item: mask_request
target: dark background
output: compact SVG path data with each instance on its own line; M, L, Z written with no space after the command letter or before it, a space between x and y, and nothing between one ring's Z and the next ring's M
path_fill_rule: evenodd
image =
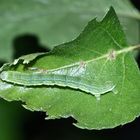
M65 119L49 120L45 120L45 113L41 112L31 112L27 110L26 110L22 107L20 102L14 102L10 103L6 101L2 100L3 104L7 104L9 107L13 106L17 106L14 108L16 111L20 111L23 114L19 122L19 127L18 131L23 135L23 139L26 140L53 140L57 139L64 140L87 140L91 139L100 140L114 140L127 139L127 140L131 139L140 140L140 118L138 118L134 121L131 123L112 129L98 131L96 130L85 130L79 129L72 125L72 124L75 120L71 118ZM49 49L45 49L44 47L40 45L37 37L31 34L26 34L18 37L13 40L13 41L14 50L13 59L20 57L19 56L31 53L49 51ZM136 8L140 9L140 7L139 0L131 0L131 1L135 6ZM140 54L137 59L137 61L140 67ZM19 116L16 116L12 119L15 119ZM1 64L5 62L1 62L0 65L3 65Z

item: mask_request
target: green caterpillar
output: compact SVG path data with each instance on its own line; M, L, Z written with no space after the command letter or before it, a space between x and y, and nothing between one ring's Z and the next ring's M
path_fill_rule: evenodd
M86 78L87 71L85 66L81 66L75 65L70 67L57 69L53 70L45 71L29 72L27 73L23 72L11 71L5 71L1 72L0 77L3 81L25 86L38 86L45 85L49 86L51 85L55 85L63 87L69 87L74 89L78 89L87 93L89 93L93 95L99 100L100 100L100 95L108 92L113 90L115 87L115 86L112 82L108 81L102 85L100 85L91 81L91 80Z

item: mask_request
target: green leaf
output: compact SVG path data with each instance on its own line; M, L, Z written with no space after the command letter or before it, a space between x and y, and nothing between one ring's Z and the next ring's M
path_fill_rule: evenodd
M71 116L77 120L77 123L74 123L77 127L89 129L99 129L110 128L127 123L135 119L140 113L140 91L139 87L140 83L140 75L139 70L130 52L134 49L139 47L137 46L132 46L128 47L126 40L118 19L112 7L103 20L99 22L95 19L88 23L88 25L78 38L70 42L57 46L49 53L37 55L30 55L20 58L11 64L5 64L1 69L0 96L7 100L20 100L25 103L24 107L30 110L43 111L47 112L47 119L64 118ZM47 77L48 71L52 70L57 72L52 74L56 76L60 75L69 76L73 71L70 72L70 67L76 64L81 64L81 61L86 67L84 73L77 70L80 74L78 76L73 75L73 79L71 81L75 82L77 77L82 79L88 85L94 84L98 85L97 90L100 91L106 82L111 81L115 86L113 89L101 95L100 100L97 100L97 98L89 92L72 88L67 80L59 85L60 80L56 81L56 77L50 76L52 82L56 84L47 86L43 84L41 86L36 83L36 85L32 86L34 82L40 82L38 80L42 81L42 78L34 79L34 74L45 74L44 77ZM26 86L24 82L28 82L30 86ZM12 71L13 75L8 77ZM7 76L3 75L6 71ZM58 70L63 70L60 72L58 73ZM81 78L85 77L85 81Z
M113 6L118 14L124 27L129 43L136 44L139 40L139 24L140 16L138 12L131 4L128 0L123 0L119 1L115 0L101 0L103 1L95 0L88 0L84 1L78 0L66 0L68 1L62 0L30 0L26 1L20 0L12 0L8 1L2 0L0 4L1 13L0 16L0 27L2 27L0 31L0 59L7 61L12 60L13 52L13 47L14 45L12 41L16 37L22 35L30 34L36 35L39 39L41 44L45 46L49 46L50 48L61 43L66 42L73 39L78 36L81 31L84 27L86 23L94 17L97 16L101 18L106 12L110 6ZM6 49L6 54L4 53Z

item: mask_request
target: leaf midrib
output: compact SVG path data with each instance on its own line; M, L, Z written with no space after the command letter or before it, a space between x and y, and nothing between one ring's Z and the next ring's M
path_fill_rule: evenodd
M113 53L115 56L116 57L112 59L113 60L117 58L117 56L124 53L124 54L132 51L136 49L140 49L140 45L133 45L135 46L126 47L122 49L118 50L113 49L115 50L111 49L113 50L111 50L107 53L101 56L88 60L82 61L78 61L78 62L63 66L58 68L52 69L49 70L53 71L58 70L66 68L75 66L80 64L81 63L88 64L89 63L103 59L105 59L105 58L109 60L110 59L111 62L111 59L110 58L109 58L111 54Z

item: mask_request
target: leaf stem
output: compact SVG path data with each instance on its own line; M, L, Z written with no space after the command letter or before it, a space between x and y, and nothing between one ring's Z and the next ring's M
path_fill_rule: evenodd
M125 48L121 50L116 51L116 54L122 54L120 53L130 52L131 51L140 49L140 44L138 45L132 46Z
M109 52L103 55L96 58L95 58L88 60L83 61L84 63L88 63L98 60L106 58L109 58L111 55L111 58L113 54L114 55L116 56L123 53L131 52L131 51L140 49L140 44L138 45L137 45L126 47L120 50L112 50ZM64 68L70 67L78 65L80 65L81 62L76 62L78 63L74 63L60 67L59 68L51 69L51 71L58 70Z
M98 60L106 58L113 59L115 59L113 58L120 54L129 52L140 49L140 44L138 45L136 45L123 48L120 50L112 50L105 54L99 57L91 59L92 60L87 60L86 63L87 63Z

